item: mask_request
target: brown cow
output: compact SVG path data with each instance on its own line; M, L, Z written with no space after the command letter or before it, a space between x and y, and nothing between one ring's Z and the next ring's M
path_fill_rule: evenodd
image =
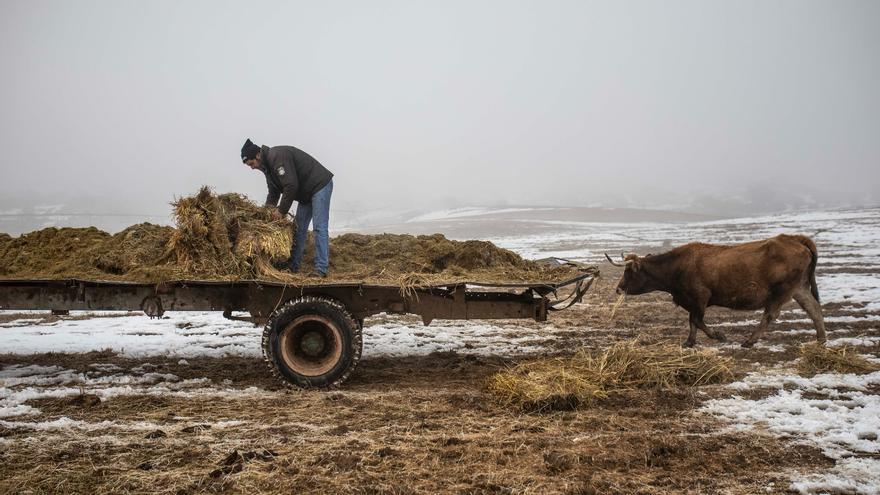
M769 239L730 246L690 243L661 254L642 257L632 254L625 257L625 264L614 263L606 253L606 258L616 266L626 266L617 288L618 293L637 295L659 290L670 293L675 303L689 312L690 332L685 346L690 347L696 343L696 332L699 327L711 338L724 341L724 334L716 330L709 330L703 321L706 307L715 305L740 310L765 310L760 324L742 345L750 348L765 332L770 322L777 318L783 305L793 298L808 313L816 329L818 342L825 342L826 334L815 276L817 252L814 242L806 236L782 234Z

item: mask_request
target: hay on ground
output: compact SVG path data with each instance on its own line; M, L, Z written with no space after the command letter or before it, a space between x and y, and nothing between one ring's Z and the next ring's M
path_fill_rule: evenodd
M592 353L583 349L571 357L543 359L522 364L492 376L488 383L488 391L501 403L524 411L569 409L607 397L611 394L625 390L651 388L665 389L681 386L695 386L730 381L733 377L731 370L731 360L706 350L692 350L669 344L643 344L636 340L619 343L600 353Z
M816 374L829 372L865 374L880 370L880 365L872 363L846 346L832 348L816 342L803 344L800 349L801 356L798 363L798 371L805 376L812 376Z

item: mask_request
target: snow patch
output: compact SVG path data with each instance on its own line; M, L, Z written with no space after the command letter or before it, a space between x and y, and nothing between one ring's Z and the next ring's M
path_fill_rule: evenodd
M874 456L880 452L880 396L865 392L880 383L880 371L864 375L844 374L820 374L811 378L782 374L752 374L728 387L735 390L750 390L760 387L778 388L776 394L759 400L750 400L737 396L731 398L710 400L704 404L700 411L725 419L736 429L757 429L775 436L818 447L828 457L836 460L836 466L829 472L796 475L789 489L804 493L864 493L876 494L880 489L880 463L875 459L860 458L860 454Z
M789 488L801 494L815 494L819 493L880 495L880 460L868 458L845 458L837 461L831 472L819 474L807 474L802 481L792 482Z
M60 320L50 324L38 323L4 329L2 334L3 352L14 354L29 354L55 352L68 353L80 353L109 350L126 357L171 356L183 358L201 356L217 357L238 356L258 358L262 356L260 341L262 330L246 322L227 320L218 312L173 312L160 319L151 319L143 315L124 314L120 316L96 318L85 320Z
M437 352L455 352L461 354L513 356L539 352L545 350L544 342L552 336L552 328L538 329L515 325L478 324L473 322L443 321L433 323L429 326L391 321L385 323L369 326L364 329L364 357L392 357L426 355Z
M141 395L183 397L244 397L269 395L255 387L236 389L230 387L214 388L209 378L201 378L182 380L174 374L150 372L153 367L144 365L134 368L128 373L116 373L102 375L95 372L81 373L56 366L27 366L15 365L0 369L0 418L39 415L41 411L25 403L35 400L51 398L58 399L77 396L83 393L94 395L103 400L121 396Z

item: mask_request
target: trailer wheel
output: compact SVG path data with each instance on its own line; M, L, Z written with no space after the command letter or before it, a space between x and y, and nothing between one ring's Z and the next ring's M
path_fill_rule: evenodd
M287 383L303 388L328 388L340 385L351 375L360 359L362 348L361 328L342 304L332 299L317 297L304 297L289 302L277 310L270 318L264 329L262 342L264 358L273 374Z

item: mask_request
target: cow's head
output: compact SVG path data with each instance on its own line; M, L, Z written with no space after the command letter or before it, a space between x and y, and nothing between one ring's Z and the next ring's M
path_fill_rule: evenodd
M644 258L640 257L635 254L621 255L623 259L623 263L616 262L609 257L606 252L605 256L612 265L624 267L624 272L617 286L616 291L619 294L636 295L647 293L657 289L653 283L653 279L649 277L644 269L644 264L645 260L649 255Z

